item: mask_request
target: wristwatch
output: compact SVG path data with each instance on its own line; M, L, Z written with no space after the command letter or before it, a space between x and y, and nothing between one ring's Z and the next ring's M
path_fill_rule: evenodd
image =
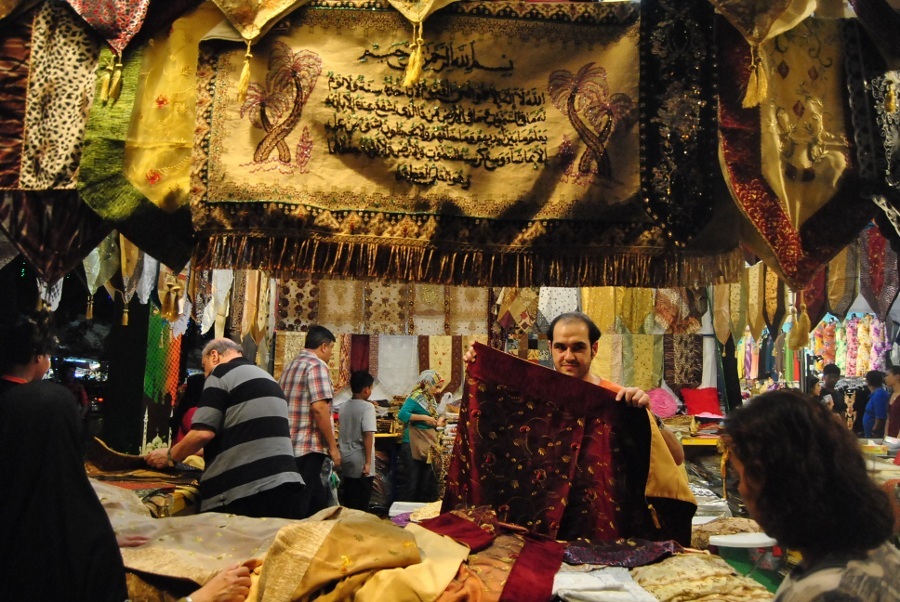
M167 458L167 466L169 467L173 467L175 466L175 462L172 457L172 455L171 448L169 448L168 447L166 456Z

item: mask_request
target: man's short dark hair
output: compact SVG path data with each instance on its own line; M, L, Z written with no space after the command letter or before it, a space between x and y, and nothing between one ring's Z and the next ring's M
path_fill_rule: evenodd
M322 326L316 325L311 325L306 337L305 344L305 349L316 349L329 342L335 342L337 337L328 329Z
M829 375L833 375L840 376L841 372L840 368L835 364L829 364L824 366L823 371L823 376Z
M0 327L0 368L6 370L15 365L25 365L32 361L36 356L53 354L58 342L52 331L52 316L47 310L39 310L31 314L15 316L11 321L3 323Z
M361 393L365 388L373 385L374 381L374 377L366 371L355 371L351 373L350 382L351 391L355 394Z
M579 321L585 324L588 329L589 341L591 345L598 341L601 336L601 331L591 319L585 314L581 312L567 312L559 315L550 322L547 333L548 339L552 344L556 323L561 322L566 323L574 321Z
M892 374L896 376L900 376L900 366L895 365L887 368L887 371L891 372Z
M865 378L867 386L879 387L883 386L884 382L884 375L881 371L873 370L866 373Z

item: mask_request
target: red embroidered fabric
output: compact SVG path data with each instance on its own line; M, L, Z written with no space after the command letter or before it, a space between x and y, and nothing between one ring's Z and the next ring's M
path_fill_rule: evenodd
M496 510L500 521L521 525L533 533L563 540L585 538L594 541L610 541L621 537L642 536L658 539L661 533L654 531L645 491L650 459L650 427L646 411L615 402L616 387L609 382L599 386L555 372L476 343L477 361L468 367L464 398L443 504L443 512L467 506L489 505ZM688 529L693 509L689 507Z
M474 554L490 546L495 537L477 525L472 521L452 513L445 513L434 518L421 521L420 525L434 532L450 537L456 541L468 546Z
M552 598L552 588L555 575L562 563L564 548L561 544L551 540L539 540L527 539L524 546L511 570L500 597L500 602L544 602Z

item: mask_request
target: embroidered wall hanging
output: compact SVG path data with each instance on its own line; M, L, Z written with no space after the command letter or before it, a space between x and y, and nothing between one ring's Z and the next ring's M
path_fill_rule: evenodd
M281 271L475 285L696 284L737 274L733 240L717 249L676 250L645 210L640 198L637 119L638 6L627 3L542 4L455 2L428 18L422 82L406 88L401 81L409 59L408 28L399 14L383 4L367 4L365 9L321 1L292 13L290 34L266 36L254 49L247 100L234 103L243 53L215 43L202 47L192 206L200 241L196 257L198 265L252 266Z
M822 20L808 19L795 29L765 44L768 54L781 57L773 78L786 79L799 70L811 87L809 96L793 98L794 88L771 85L780 92L758 110L741 108L741 98L751 63L750 53L734 29L721 20L717 22L718 54L724 69L737 76L720 79L719 92L720 162L732 195L743 215L742 240L793 288L801 289L818 269L852 240L874 213L874 204L860 196L859 180L849 147L843 131L823 131L824 98L832 98L841 84L839 55L840 41L836 24ZM779 161L771 160L771 152L759 152L766 140L778 147ZM806 207L803 196L808 191L815 196L813 205ZM820 184L817 179L835 178L833 188ZM847 166L841 172L833 162L839 155ZM816 57L824 59L832 73L826 78L825 64L818 64ZM781 184L777 183L771 174L780 169ZM764 165L768 156L774 165Z

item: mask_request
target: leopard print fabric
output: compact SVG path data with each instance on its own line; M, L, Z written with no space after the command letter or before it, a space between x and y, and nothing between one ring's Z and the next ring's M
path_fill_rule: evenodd
M68 6L56 0L50 0L42 5L35 17L32 42L32 62L26 102L23 156L21 174L21 188L31 190L72 189L76 187L78 168L81 157L85 126L94 92L95 72L99 54L99 47L89 29Z

